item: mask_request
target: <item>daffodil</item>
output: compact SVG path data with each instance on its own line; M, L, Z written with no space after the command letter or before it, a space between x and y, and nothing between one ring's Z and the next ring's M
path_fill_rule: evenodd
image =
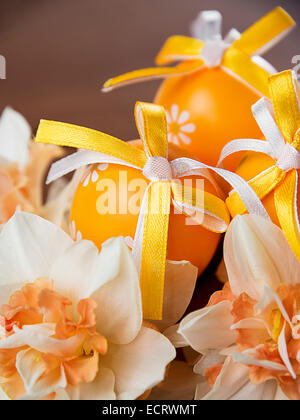
M93 399L97 400L120 399L136 399L163 380L166 368L175 356L175 350L167 338L152 327L143 325L140 285L137 270L130 252L122 238L114 238L104 243L100 254L94 243L83 240L75 242L59 227L34 214L17 212L4 226L0 235L0 391L2 399Z
M72 196L79 181L79 173L76 174L70 183L61 180L53 184L48 194L46 204L43 199L44 189L44 179L47 170L51 162L55 159L62 156L62 149L56 146L42 145L34 143L32 140L31 128L23 116L7 106L0 117L0 225L2 225L10 219L17 209L38 214L66 228L66 213L70 204Z
M300 264L290 248L281 229L265 219L251 215L237 216L232 222L225 236L224 251L224 259L227 271L228 280L222 291L215 292L211 297L207 306L186 316L177 326L171 327L166 331L166 335L178 347L189 346L200 355L193 369L199 380L195 395L196 399L230 400L247 399L253 400L262 399L300 399Z

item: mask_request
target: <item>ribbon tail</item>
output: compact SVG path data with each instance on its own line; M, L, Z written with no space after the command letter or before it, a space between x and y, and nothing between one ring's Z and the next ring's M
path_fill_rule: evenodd
M233 73L234 76L240 78L244 83L246 82L251 90L255 91L257 95L269 97L269 93L268 84L269 73L263 68L254 62L250 56L244 52L236 48L233 45L229 48L228 48L224 55L222 63L222 67L230 73Z
M269 216L261 202L259 197L251 186L242 178L238 175L222 168L217 168L204 164L204 163L187 158L182 158L172 161L172 165L176 168L176 173L178 177L181 173L192 172L196 171L195 174L200 169L209 169L229 183L236 192L233 193L234 199L238 201L238 205L243 207L243 211L248 210L249 213L255 214L269 220ZM284 172L277 168L281 173ZM231 196L225 201L227 202Z
M101 132L91 129L70 124L52 121L42 120L41 119L36 136L36 142L39 143L54 144L58 145L78 148L101 153L127 162L142 169L146 163L147 159L145 152L121 140Z
M136 228L134 240L133 239L132 255L135 261L139 275L140 277L141 265L142 252L143 234L144 228L145 216L147 209L147 203L148 191L151 185L151 182L147 187L143 196L143 198L141 204L140 211Z
M223 147L217 166L222 168L223 161L228 157L235 153L249 151L253 151L269 155L273 152L269 143L263 140L247 139L236 139L238 140L233 140L229 142Z
M192 60L180 63L179 65L172 67L159 67L149 68L138 70L132 71L119 76L117 76L106 81L103 86L102 91L105 93L117 88L136 83L153 80L154 79L161 79L166 78L172 76L179 76L188 74L198 70L204 65L204 61L197 59L199 60L192 59Z
M165 272L167 251L168 230L171 198L171 187L169 181L155 181L150 184L147 194L146 212L144 217L141 262L140 277L144 318L147 319L158 320L162 319Z
M110 163L122 165L139 169L138 167L131 164L123 160L112 157L102 153L86 150L79 150L79 151L65 157L53 163L51 167L47 177L46 184L49 184L57 179L74 171L82 167L93 164L104 163L110 164Z
M205 43L199 39L197 39L179 35L175 35L168 38L161 49L156 57L155 62L158 66L168 65L177 61L190 60L199 58L200 55L205 45Z
M200 225L213 232L218 233L222 233L226 231L230 222L230 216L225 203L222 199L199 188L195 188L172 181L172 196L173 194L172 202L174 207L191 218L191 222L195 224Z
M276 189L274 193L275 206L278 218L282 229L294 253L300 262L300 237L298 213L297 197L298 181L298 172L294 170L287 174L284 180Z
M268 13L246 30L239 39L234 42L234 47L239 49L249 55L261 55L265 53L282 39L292 30L296 23L284 9L280 7L277 7Z
M278 186L285 176L285 172L276 166L272 166L263 172L258 175L248 182L248 186L259 199L261 200L265 197ZM249 213L253 213L261 215L253 211L252 205L250 201L250 207L246 206L246 202L242 198L240 189L236 189L236 191L232 191L229 195L226 201L227 206L233 218L234 217L239 214L244 214L248 210ZM266 211L261 202L261 206L266 214L267 215ZM269 219L269 216L266 217ZM231 184L234 188L233 184Z

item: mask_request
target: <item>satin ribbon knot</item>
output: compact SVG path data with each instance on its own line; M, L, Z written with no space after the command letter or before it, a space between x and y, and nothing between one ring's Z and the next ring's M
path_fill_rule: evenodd
M293 146L293 142L292 144L286 143L281 149L276 164L279 168L286 172L288 172L294 169L300 169L300 154L298 150Z
M151 181L164 180L172 180L173 177L172 172L172 168L167 158L155 156L151 157L149 157L143 169L143 175L148 179Z
M231 29L223 40L221 31L222 27L222 16L220 12L213 10L201 12L191 26L192 35L204 43L203 49L198 57L203 60L208 68L218 67L222 62L225 52L232 44L235 41L241 37L241 33L235 29Z

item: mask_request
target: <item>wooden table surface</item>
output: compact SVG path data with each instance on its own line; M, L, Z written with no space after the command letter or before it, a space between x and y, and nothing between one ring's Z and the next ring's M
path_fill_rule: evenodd
M224 14L224 32L234 27L242 31L268 11L278 5L283 6L300 23L300 0L274 0L217 0L0 0L0 54L6 57L7 65L7 80L0 80L0 113L6 105L10 105L24 114L35 130L40 118L53 119L83 125L106 132L124 139L136 138L137 134L133 118L133 108L136 100L151 101L159 82L149 82L131 86L103 95L100 90L102 83L109 77L131 70L153 65L153 59L164 41L169 35L178 34L189 35L189 24L201 10L216 8ZM292 34L265 56L280 70L291 68L291 60L294 55L300 54L300 31L299 26Z

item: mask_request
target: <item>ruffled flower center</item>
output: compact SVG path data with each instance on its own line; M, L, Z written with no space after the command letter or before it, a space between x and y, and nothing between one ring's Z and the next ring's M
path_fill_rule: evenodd
M244 293L237 297L233 295L227 282L222 291L214 293L210 300L209 305L222 301L228 300L232 302L233 329L237 332L235 344L239 352L245 352L260 363L256 365L247 364L249 368L249 378L256 386L270 379L275 379L285 394L291 399L300 399L300 393L298 389L297 381L300 374L300 285L280 284L276 291L277 299L270 299L270 303L262 305ZM221 370L220 365L210 367L206 372L207 381L211 387L215 382ZM282 370L278 367L282 366Z
M83 299L78 302L75 308L71 300L53 291L52 282L45 278L41 278L32 283L26 285L12 294L8 304L1 305L0 318L0 385L3 391L12 399L18 398L27 394L36 397L54 396L56 388L74 387L83 382L87 383L93 381L98 371L99 355L104 355L107 351L107 340L96 331L96 317L94 311L97 304L91 299Z

